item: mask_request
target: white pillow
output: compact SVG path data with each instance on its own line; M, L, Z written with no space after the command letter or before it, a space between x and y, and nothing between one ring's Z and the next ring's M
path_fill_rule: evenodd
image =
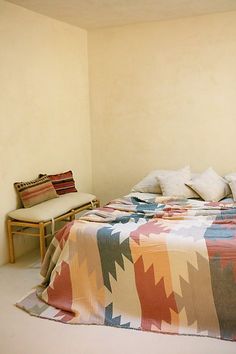
M161 194L161 190L160 185L157 179L158 176L167 175L171 173L173 171L167 170L155 170L151 172L146 176L132 188L132 192L136 192L151 193Z
M236 201L236 179L232 179L229 183L230 189L231 189L234 201Z
M191 178L191 172L189 167L186 167L186 168L171 174L167 176L163 176L159 177L159 182L161 187L162 193L165 196L173 196L177 197L194 198L199 198L199 194L198 196L192 189L187 186L186 187L186 183L190 182Z
M203 200L208 201L214 201L216 202L222 199L230 194L230 190L228 184L224 179L224 178L220 176L210 167L205 171L197 177L193 179L189 182L185 184L189 186L194 190L194 191L200 195Z
M159 177L166 176L167 176L173 173L175 173L178 171L170 170L155 170L151 172L146 176L132 188L132 192L136 192L151 193L161 194L162 193L159 181Z
M236 180L236 173L231 173L223 177L229 182L233 181L231 180Z

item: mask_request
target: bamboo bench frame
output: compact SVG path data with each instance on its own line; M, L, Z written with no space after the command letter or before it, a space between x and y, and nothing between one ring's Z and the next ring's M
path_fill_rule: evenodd
M92 209L95 207L99 207L100 203L98 200L93 200L93 201L85 204L77 208L72 209L65 213L56 217L52 220L43 221L39 222L34 222L22 221L18 220L8 217L7 222L7 229L9 249L9 253L10 263L15 263L14 237L14 235L24 235L36 237L39 237L41 263L43 260L45 255L46 249L45 240L50 236L52 236L52 232L47 234L46 231L46 226L51 226L51 230L53 221L55 222L62 221L71 221L75 219L75 215L82 211ZM36 232L29 232L25 229L29 228L36 229Z

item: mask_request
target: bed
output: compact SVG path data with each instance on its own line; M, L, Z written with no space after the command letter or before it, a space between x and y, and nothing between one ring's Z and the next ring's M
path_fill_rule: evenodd
M68 223L56 234L47 251L41 271L43 283L18 302L17 306L36 316L72 324L91 324L104 325L163 333L206 336L227 340L236 341L236 205L230 197L219 202L205 202L200 200L165 197L155 194L133 193L123 198L117 199L104 206L88 212L78 220Z

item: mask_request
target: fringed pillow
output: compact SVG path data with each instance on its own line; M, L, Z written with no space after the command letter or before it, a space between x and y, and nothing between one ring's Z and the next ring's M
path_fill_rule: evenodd
M42 176L36 179L26 182L18 182L14 183L14 185L17 191L19 196L22 203L25 208L28 208L45 201L55 198L59 197L58 196L56 192L50 179L45 175Z
M49 179L50 179L54 187L57 194L60 195L61 195L73 192L77 192L77 190L75 186L75 182L74 180L72 171L67 171L62 173L53 175L48 175Z

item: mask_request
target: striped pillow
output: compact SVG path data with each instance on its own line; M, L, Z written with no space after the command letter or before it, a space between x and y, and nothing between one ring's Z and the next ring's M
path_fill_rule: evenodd
M55 191L55 190L51 181L46 174L36 179L26 182L18 182L14 183L14 185L18 193L24 207L27 208L32 207L32 206L48 200L51 199L59 197Z
M48 175L48 176L52 182L53 185L58 195L66 194L69 193L73 192L77 192L77 190L75 187L75 182L73 178L73 174L72 171L68 171L66 172L54 175Z

